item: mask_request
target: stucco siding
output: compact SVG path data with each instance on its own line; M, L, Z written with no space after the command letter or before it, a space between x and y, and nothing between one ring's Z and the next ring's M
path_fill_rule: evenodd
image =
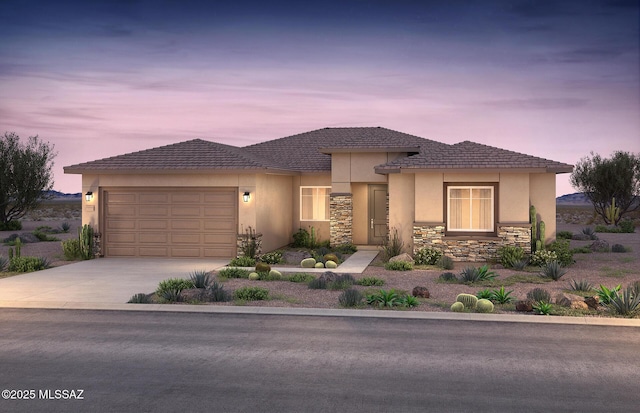
M415 221L424 222L443 222L443 173L419 173L415 175Z
M399 235L405 244L405 249L408 253L413 250L413 228L415 212L415 174L391 174L389 177L389 227L391 237L394 229L398 230Z
M500 176L499 190L498 188L499 196L498 203L499 207L498 220L503 223L525 223L529 221L529 174L520 174L502 173Z
M353 224L352 231L353 243L357 245L364 245L368 244L368 184L352 184L353 204Z
M546 232L546 243L552 242L555 238L556 234L556 175L552 173L547 173L543 174L530 174L530 204L535 206L539 219L545 222Z
M291 218L293 211L293 178L290 176L278 175L258 175L255 201L256 217L257 224L256 231L262 234L262 248L263 252L272 251L289 243L293 232L293 226Z

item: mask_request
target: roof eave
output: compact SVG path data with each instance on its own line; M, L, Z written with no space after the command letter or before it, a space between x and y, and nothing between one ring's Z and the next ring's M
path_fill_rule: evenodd
M572 172L573 168L562 167L518 168L476 168L472 167L464 168L432 168L400 166L400 167L375 168L375 172L379 174L404 173L468 173L471 171L485 173L557 173L555 174Z
M242 174L261 173L287 175L300 175L299 171L283 169L265 168L211 168L169 169L155 168L143 169L129 168L119 169L110 169L102 168L102 169L67 167L63 167L64 174L93 174L108 175L139 174L143 175L152 174L174 174L178 175L193 174Z

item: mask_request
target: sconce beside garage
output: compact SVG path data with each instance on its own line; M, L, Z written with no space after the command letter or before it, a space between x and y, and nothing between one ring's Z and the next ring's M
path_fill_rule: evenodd
M85 199L88 203L89 202L93 200L93 192L91 191L87 191L85 195Z
M247 192L244 192L243 196L243 200L245 203L249 202L250 198L250 192L246 191Z

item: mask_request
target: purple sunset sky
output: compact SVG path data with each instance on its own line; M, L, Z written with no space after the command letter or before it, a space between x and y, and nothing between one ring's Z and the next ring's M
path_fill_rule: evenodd
M3 0L0 4L0 131L14 131L24 138L34 134L56 145L55 188L66 193L81 191L80 175L63 175L63 166L197 138L240 146L326 127L351 126L381 126L448 143L468 140L573 164L593 151L607 157L615 150L640 152L640 125L639 0L507 1L255 1L57 1ZM566 175L558 175L558 195L575 192Z

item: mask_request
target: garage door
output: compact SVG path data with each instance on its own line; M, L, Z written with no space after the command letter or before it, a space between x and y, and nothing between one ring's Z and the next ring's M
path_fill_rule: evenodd
M165 188L161 189L128 188L103 190L104 221L103 250L106 257L158 257L227 258L236 256L237 222L237 192L235 188L201 189Z

